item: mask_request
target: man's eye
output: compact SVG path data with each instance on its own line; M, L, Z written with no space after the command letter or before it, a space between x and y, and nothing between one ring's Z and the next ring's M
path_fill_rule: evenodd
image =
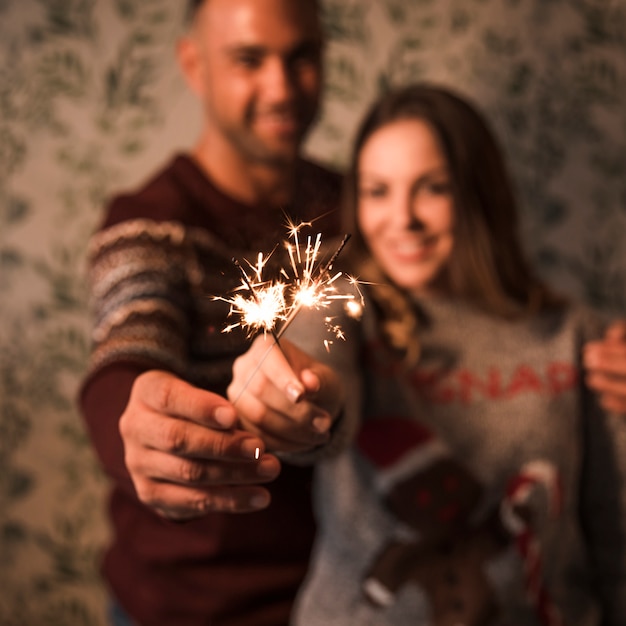
M292 54L288 61L290 67L295 68L303 66L316 65L320 64L321 50L316 46L305 46Z
M259 56L251 54L242 54L235 57L235 63L240 66L250 69L258 68L260 66L261 60Z
M317 65L321 62L318 54L313 52L306 52L298 55L294 57L290 60L290 66L294 68L310 66L311 65Z

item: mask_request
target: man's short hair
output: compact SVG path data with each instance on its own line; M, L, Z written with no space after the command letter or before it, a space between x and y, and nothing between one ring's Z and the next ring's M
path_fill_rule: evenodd
M186 16L188 24L192 22L197 12L200 7L206 0L188 0L187 9L187 14Z
M186 14L187 23L191 23L200 7L203 5L206 0L188 0L187 9L187 16ZM319 4L318 0L315 0L314 4L319 10Z

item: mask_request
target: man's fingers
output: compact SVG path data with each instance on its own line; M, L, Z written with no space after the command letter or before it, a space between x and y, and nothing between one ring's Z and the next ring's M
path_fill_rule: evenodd
M588 371L600 371L617 375L626 379L626 345L620 342L614 343L605 342L591 342L586 345L583 353L584 365Z
M127 464L136 471L131 472L137 494L141 501L165 517L176 520L191 519L209 512L250 512L265 508L269 503L269 492L259 484L274 480L280 472L280 462L272 455L264 455L256 462L238 462L210 461L173 456L152 449L134 458L132 453L128 453Z
M216 428L230 428L236 423L236 412L229 401L214 393L195 387L167 372L151 371L140 376L135 383L131 397L131 401L138 400L158 413L179 417Z
M585 345L583 352L583 361L586 372L586 384L597 394L599 403L607 412L626 413L626 321L618 320L608 327L602 340L590 342Z
M270 504L270 493L266 488L259 486L251 486L213 487L204 489L188 489L175 484L163 483L155 483L151 498L142 500L161 515L169 520L180 521L189 520L201 517L210 512L225 513L247 513L262 510Z
M622 395L617 395L608 393L604 393L599 395L599 402L603 409L609 412L619 413L626 414L626 398Z
M624 378L603 373L595 372L588 374L586 378L587 385L596 392L602 394L610 394L626 398L626 383Z
M159 416L151 421L150 428L143 428L143 423L127 419L123 416L120 422L120 430L125 441L139 441L142 449L146 448L161 451L178 456L231 461L252 460L256 459L265 452L262 440L242 430L217 430L181 419L165 416Z
M137 475L146 477L145 483L164 482L177 484L192 488L197 487L248 485L272 481L277 477L280 471L280 463L277 458L268 454L261 456L258 461L241 461L237 462L215 461L209 461L202 459L179 457L155 450L147 452L134 458L132 453L127 454L127 463L135 469ZM148 498L151 494L144 494Z

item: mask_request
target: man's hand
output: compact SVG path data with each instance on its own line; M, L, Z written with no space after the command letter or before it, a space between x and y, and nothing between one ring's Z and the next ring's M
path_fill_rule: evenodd
M264 454L265 447L261 439L236 427L235 409L225 398L193 386L169 373L155 370L144 373L135 380L128 404L120 420L119 426L125 449L125 461L140 500L166 518L177 520L199 517L208 512L248 512L263 509L270 503L269 490L259 485L276 478L280 471L280 462L272 455Z
M235 406L241 424L249 431L262 437L269 449L284 452L296 452L308 450L328 442L330 428L343 407L344 391L338 375L329 367L312 358L286 339L282 339L278 346L272 336L258 336L248 351L236 359L233 369L233 380L227 391L228 396Z
M583 363L586 370L586 381L589 387L599 395L600 404L605 410L622 413L626 413L626 320L616 320L607 328L604 339L587 343L583 351Z

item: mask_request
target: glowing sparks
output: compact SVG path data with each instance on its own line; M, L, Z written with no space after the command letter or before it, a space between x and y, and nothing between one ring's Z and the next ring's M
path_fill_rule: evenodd
M345 276L340 272L331 274L333 264L349 238L345 236L338 248L327 262L321 262L322 241L321 234L303 236L301 231L312 223L295 224L288 222L288 239L284 243L289 263L277 271L278 278L266 279L264 271L273 252L266 256L259 252L255 263L246 260L247 270L238 262L234 261L242 274L242 283L236 290L241 292L230 298L215 297L230 304L230 315L237 316L239 320L224 328L223 332L229 332L239 326L251 335L259 331L271 333L277 342L291 322L302 308L318 309L328 307L334 300L344 300L347 313L353 317L359 316L362 305L362 295L359 302L354 294L342 293L335 284L342 276L361 295L355 279ZM337 340L345 338L340 326L332 322L332 318L327 317L324 324ZM332 341L326 340L327 350Z
M283 318L283 312L285 308L284 284L278 283L261 288L255 286L256 297L247 298L240 294L229 300L231 307L231 313L237 312L241 313L242 321L226 327L223 332L228 332L238 326L244 326L251 329L263 329L271 332L278 320Z

